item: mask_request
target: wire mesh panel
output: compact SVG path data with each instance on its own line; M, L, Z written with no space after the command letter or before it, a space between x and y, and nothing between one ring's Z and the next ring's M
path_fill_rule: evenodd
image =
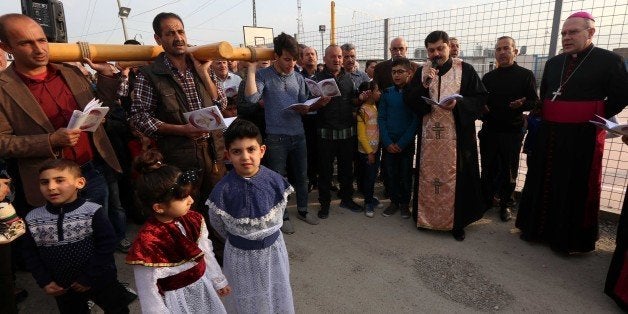
M494 45L498 37L509 36L515 39L520 53L516 60L518 64L531 70L540 84L544 66L549 57L549 49L552 38L552 25L556 3L554 0L526 0L506 1L488 1L484 4L431 12L422 12L412 15L365 22L337 28L336 44L353 43L356 47L356 54L359 60L364 61L370 59L385 59L388 45L386 41L399 36L403 37L408 45L407 57L416 60L424 60L427 56L424 40L428 33L435 30L444 30L451 36L458 38L461 52L460 57L465 61L473 65L480 77L494 68ZM560 24L572 13L578 11L588 11L596 18L596 32L593 41L596 46L623 54L625 59L628 55L628 0L568 0L561 3ZM628 174L628 147L618 138L606 140L603 168L601 208L619 213L622 205ZM321 32L307 32L299 35L299 42L319 49L319 60L322 60L322 51L329 43L329 31L321 36ZM525 155L522 153L517 189L522 188L527 170L525 163ZM628 109L617 116L620 123L628 123ZM560 49L560 28L555 30L556 46ZM482 125L478 122L478 128Z

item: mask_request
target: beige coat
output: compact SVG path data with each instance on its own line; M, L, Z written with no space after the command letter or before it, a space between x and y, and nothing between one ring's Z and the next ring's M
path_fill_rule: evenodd
M17 161L26 199L30 206L41 206L46 202L39 190L38 177L38 171L42 163L49 158L57 158L48 138L55 130L37 101L23 81L16 73L13 64L0 74L0 158L13 158ZM76 67L63 64L51 64L59 70L74 96L81 110L94 96L89 83ZM90 137L97 152L113 170L120 172L121 168L114 151L103 127L101 125ZM117 80L103 76L99 76L98 90L97 97L103 101L113 100L116 96Z

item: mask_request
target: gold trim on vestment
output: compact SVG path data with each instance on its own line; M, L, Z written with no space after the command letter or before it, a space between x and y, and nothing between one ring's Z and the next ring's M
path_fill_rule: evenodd
M453 230L456 188L457 139L455 119L452 111L444 109L438 106L433 106L433 111L423 117L422 125L418 179L418 204L417 227L439 230ZM460 60L454 59L451 70L437 79L432 80L429 87L430 98L437 102L444 97L460 92L462 64Z

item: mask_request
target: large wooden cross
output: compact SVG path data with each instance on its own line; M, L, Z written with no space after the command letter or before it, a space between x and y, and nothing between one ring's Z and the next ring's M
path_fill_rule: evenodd
M50 62L82 62L84 58L88 58L95 62L118 61L147 61L154 60L163 50L161 46L135 45L93 44L85 42L78 43L49 43L49 58ZM233 47L229 42L220 42L198 46L188 47L188 52L192 53L196 59L203 61L223 59L228 60L257 61L260 60L270 60L274 59L274 50L270 48L238 47Z

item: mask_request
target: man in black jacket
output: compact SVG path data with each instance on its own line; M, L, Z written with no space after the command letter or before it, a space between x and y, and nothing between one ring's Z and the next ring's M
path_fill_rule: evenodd
M326 48L324 57L325 69L315 75L314 80L318 82L330 78L334 78L340 90L340 95L325 99L318 105L313 105L309 110L318 110L317 117L317 143L319 158L319 178L318 182L319 200L321 207L317 217L324 219L328 218L331 199L330 187L333 174L333 161L337 158L338 179L340 183L340 189L338 194L341 199L340 207L346 208L355 212L360 212L363 208L353 201L353 170L352 163L355 147L354 143L356 135L354 112L359 101L357 91L354 86L350 76L342 67L342 52L340 47L336 45L331 45Z
M539 98L536 93L536 82L533 72L520 66L514 61L518 52L514 39L507 36L498 38L495 48L495 57L499 67L484 75L482 81L489 93L484 115L482 128L479 134L482 171L481 179L483 196L488 208L490 208L495 194L499 195L500 217L503 222L511 219L510 209L513 205L513 194L515 189L519 163L519 158L524 132L524 121L523 112L531 110Z

